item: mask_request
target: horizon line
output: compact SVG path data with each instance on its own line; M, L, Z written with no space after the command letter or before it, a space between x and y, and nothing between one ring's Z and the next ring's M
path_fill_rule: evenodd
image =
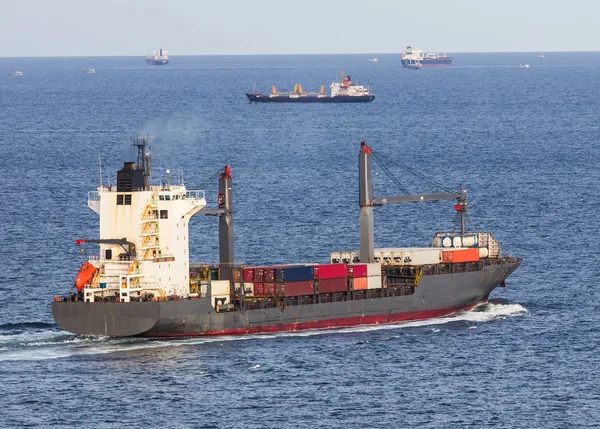
M364 52L360 53L256 53L210 54L182 54L168 55L171 57L191 57L204 56L209 57L213 56L217 57L234 56L303 56L340 55L400 55L404 52ZM527 50L525 51L427 51L430 52L442 52L454 54L491 54L514 53L595 53L600 52L600 50L576 50L572 51L568 50ZM134 55L130 54L118 54L116 55L45 55L23 56L0 56L0 59L27 58L96 58L119 57L143 57L148 56L139 54Z

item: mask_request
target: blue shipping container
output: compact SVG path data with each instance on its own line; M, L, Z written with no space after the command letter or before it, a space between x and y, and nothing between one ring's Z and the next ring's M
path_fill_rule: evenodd
M285 269L285 282L296 282L310 280L314 279L314 266L298 266L296 267L289 267Z

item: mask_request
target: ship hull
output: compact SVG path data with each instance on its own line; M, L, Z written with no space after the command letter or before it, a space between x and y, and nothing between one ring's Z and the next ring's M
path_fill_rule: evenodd
M423 275L413 294L400 296L386 296L388 289L374 289L382 297L357 299L353 291L327 297L336 302L320 302L312 304L280 306L272 308L248 309L243 307L237 311L217 312L208 298L170 301L115 303L52 302L52 310L55 321L64 330L78 334L115 336L184 337L215 335L237 335L378 324L445 316L469 308L486 301L493 289L501 284L520 265L520 260L501 260L498 264L486 265L479 271L429 275Z
M351 103L370 102L375 99L375 95L355 96L337 96L333 97L327 96L311 96L309 95L297 97L291 97L288 95L270 96L262 94L245 93L250 102L261 103Z
M420 64L424 67L433 67L448 66L452 65L452 58L439 58L437 59L423 59L419 60ZM409 67L410 61L403 59L401 61L403 67Z
M149 59L145 59L147 65L165 65L169 63L171 61L167 60L163 60Z

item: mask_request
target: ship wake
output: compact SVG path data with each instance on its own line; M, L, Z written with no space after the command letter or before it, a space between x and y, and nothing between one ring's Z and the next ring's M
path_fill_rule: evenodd
M240 341L279 339L283 337L305 337L309 336L366 333L376 331L394 331L429 334L440 332L444 329L477 329L480 325L508 318L526 314L528 310L519 304L500 301L496 301L479 305L468 311L462 311L449 316L430 319L378 325L366 325L354 327L285 332L273 334L260 334L244 336L208 337L187 339L165 340L141 338L112 338L100 336L78 336L66 333L52 325L35 322L0 326L0 361L26 361L80 357L102 354L129 352L150 349L196 346L206 344Z

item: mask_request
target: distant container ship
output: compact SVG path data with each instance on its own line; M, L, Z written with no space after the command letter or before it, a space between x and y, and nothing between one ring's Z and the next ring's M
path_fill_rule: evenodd
M167 53L167 51L160 48L159 50L155 51L154 51L153 55L148 56L144 59L148 65L165 65L169 63L170 62Z
M326 95L324 85L321 86L320 92L304 92L301 84L295 84L293 92L278 92L274 84L269 95L255 92L246 94L250 102L273 102L324 103L372 102L376 97L369 93L369 88L362 85L356 85L352 84L350 76L343 76L342 82L335 82L330 85L331 95Z
M414 68L413 64L419 64L424 67L443 66L447 66L452 65L453 57L449 57L446 53L442 54L438 53L425 53L419 49L415 49L413 46L409 45L403 54L401 62L404 67L410 68Z

